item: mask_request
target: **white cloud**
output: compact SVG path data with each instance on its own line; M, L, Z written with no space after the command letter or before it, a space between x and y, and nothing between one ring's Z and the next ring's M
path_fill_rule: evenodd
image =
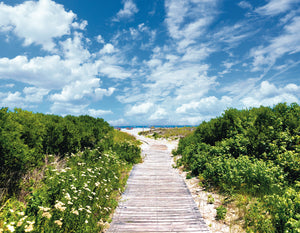
M252 9L253 8L251 4L249 2L245 1L242 1L237 4L242 8L247 9Z
M178 122L180 124L187 125L185 124L194 125L199 125L202 121L207 120L208 120L213 117L215 116L194 116L192 117L184 117L179 119Z
M120 126L128 124L128 122L123 118L119 118L121 119L113 120L108 121L109 124L115 126Z
M299 3L299 0L270 0L267 4L263 6L256 9L255 11L260 14L265 15L274 15L282 13L287 11L290 10L295 3Z
M214 115L218 114L224 110L227 106L231 106L233 99L227 96L224 96L220 99L214 96L209 96L211 97L206 97L201 99L198 101L193 101L189 103L185 104L184 104L176 109L176 112L181 114L185 114L189 113L196 114L198 115L199 113L203 115Z
M75 29L77 29L84 30L88 24L89 23L85 20L84 20L80 23L76 22L72 23L72 27Z
M24 98L23 98L21 93L17 91L17 92L12 93L12 92L5 93L1 93L3 94L3 98L0 102L2 107L3 106L8 107L14 109L12 108L19 107L28 107L28 105L24 104Z
M97 42L101 44L104 44L105 42L102 36L100 35L99 34L96 38Z
M0 30L9 31L13 31L16 36L24 39L24 45L27 46L33 44L42 45L43 50L53 51L55 47L54 38L58 38L70 34L70 30L72 26L72 23L76 16L72 11L67 12L62 5L56 3L50 0L41 0L39 1L25 1L24 3L14 6L5 5L2 1L0 4Z
M119 21L119 20L132 17L133 15L139 11L136 5L133 1L134 0L124 0L122 1L124 5L123 9L122 9L118 12L116 17L112 20L115 21Z
M12 59L4 58L0 58L0 78L11 79L20 82L26 83L31 85L48 89L50 88L53 89L60 88L66 84L72 77L72 70L69 68L67 68L65 63L58 55L52 55L54 56L36 57L29 60L26 56L18 56Z
M0 85L0 87L8 88L12 88L16 85L11 83L9 84Z
M31 104L35 104L43 102L44 97L50 92L47 90L42 88L30 87L26 87L23 89L23 93L17 91L13 93L12 92L2 93L0 91L0 98L1 96L0 105L12 108L19 107L26 108L30 108L35 107Z
M93 95L96 88L100 87L99 86L100 79L94 78L93 79L85 80L77 80L65 86L60 94L54 94L50 96L50 100L55 101L64 102L68 102L74 100L80 100L84 98L85 97Z
M79 104L77 103L75 104L67 102L54 102L50 109L52 114L57 114L65 116L66 115L76 115L74 116L82 115L86 115L88 114L88 110L87 109L88 105L86 104Z
M26 87L23 90L24 95L25 93L25 102L34 102L38 103L43 101L43 99L47 94L48 96L49 90L41 88L31 87Z
M240 99L241 103L246 107L258 107L262 105L267 106L272 106L278 103L283 102L291 103L295 102L299 102L300 96L300 87L295 84L290 83L283 87L277 87L273 84L267 81L262 81L264 82L261 82L258 88L254 88Z
M253 71L257 71L262 70L265 66L270 67L274 65L277 59L281 57L286 54L292 54L300 52L300 16L293 18L292 22L284 27L284 32L280 36L273 38L268 46L264 47L261 46L256 48L251 49L250 56L254 58L253 65Z
M98 68L99 73L100 73L103 75L111 78L124 79L131 77L132 75L131 71L129 70L124 69L122 65L124 64L124 62L120 60L120 56L119 54L115 55L111 55L109 56L106 54L100 58L95 63Z
M177 41L179 46L177 51L184 51L186 47L192 44L196 44L195 40L201 36L204 36L207 26L211 24L216 13L215 7L217 1L213 0L209 1L202 1L180 0L165 0L165 6L167 14L165 21L167 25L170 36Z
M116 52L116 50L112 44L108 43L109 44L105 44L103 48L100 50L100 54L110 54Z
M116 89L112 87L111 87L107 89L97 88L96 88L94 92L95 92L95 96L97 100L101 100L103 97L104 96L111 96L114 92Z
M145 102L147 103L138 104L131 107L126 113L126 115L130 116L134 115L145 114L149 112L152 107L153 109L154 104L150 102Z
M149 118L149 120L157 120L164 119L168 116L167 111L163 108L159 107Z
M75 32L73 38L69 38L64 41L60 42L61 48L62 46L62 51L64 55L64 57L68 64L72 65L74 67L87 62L91 57L91 56L90 52L86 49L84 47L83 39L84 39L83 35L80 33Z
M96 118L99 117L100 119L103 115L112 114L112 111L110 110L103 110L97 109L99 110L92 109L88 109L87 111L88 115L89 115Z

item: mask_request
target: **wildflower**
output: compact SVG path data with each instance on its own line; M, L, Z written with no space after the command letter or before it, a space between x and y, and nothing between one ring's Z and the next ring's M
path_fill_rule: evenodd
M62 224L61 220L57 220L53 222L56 223L60 228L62 225Z
M59 201L56 201L56 204L54 206L55 208L63 212L66 208L64 205L65 204Z
M97 182L94 184L98 187L100 184L101 183Z
M26 221L29 225L33 225L35 222L36 221Z
M88 209L86 209L86 212L91 214L91 211Z
M33 231L34 228L32 224L30 224L30 225L25 227L25 232L29 232Z
M39 206L38 208L43 211L46 212L50 210L50 208Z
M65 197L67 200L71 200L71 197L69 193L67 193L66 192Z
M15 230L14 226L10 225L7 225L7 227L10 232L14 232Z
M26 214L23 212L18 212L17 214L20 216L24 216Z
M15 211L12 209L8 210L12 213Z
M70 201L69 200L67 204L72 205L74 204Z
M51 214L48 212L44 212L42 215L42 217L45 217L49 219L51 218Z
M88 222L88 220L85 220L86 225Z
M76 215L80 215L79 214L78 210L76 210L72 209L72 213Z

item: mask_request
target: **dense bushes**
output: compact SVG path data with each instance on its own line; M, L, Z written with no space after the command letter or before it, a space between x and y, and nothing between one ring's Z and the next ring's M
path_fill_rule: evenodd
M112 136L108 133L114 130L102 119L97 119L87 116L82 116L78 117L70 116L63 117L52 115L36 114L18 109L11 113L6 107L0 110L0 176L0 187L7 190L9 194L16 193L18 188L17 184L21 176L31 169L43 165L45 154L53 154L58 155L62 158L67 154L76 152L87 147L92 148L99 146L107 149L113 145Z
M82 153L73 154L64 160L64 164L63 168L58 169L57 162L47 168L43 181L40 188L34 190L31 194L27 196L27 204L26 206L14 199L12 199L4 205L1 211L0 222L5 223L2 227L6 230L13 229L18 232L98 232L104 228L105 222L107 222L112 211L117 205L116 196L120 194L123 190L125 181L122 172L129 164L119 159L115 153L111 152L104 154L97 149L94 150L87 150Z
M98 232L103 229L117 203L117 198L123 190L128 172L134 163L141 161L140 150L135 139L124 133L115 130L106 122L102 119L96 119L89 116L81 116L77 117L71 116L62 117L53 115L36 114L18 109L11 113L7 108L1 108L0 113L0 198L0 232Z
M299 193L300 171L300 106L296 104L278 104L272 108L266 107L254 108L247 110L228 109L222 116L200 124L193 134L180 140L178 149L173 153L183 155L178 161L178 165L183 165L195 175L199 176L203 184L207 186L214 185L222 191L231 194L237 193L249 195L256 198L255 204L249 205L246 217L246 222L249 232L266 232L265 228L270 232L296 232L300 230L300 204Z

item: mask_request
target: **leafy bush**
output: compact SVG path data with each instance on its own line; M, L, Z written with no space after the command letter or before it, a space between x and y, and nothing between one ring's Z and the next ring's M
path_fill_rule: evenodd
M40 188L34 190L28 198L28 203L26 207L20 202L14 201L15 205L10 205L10 199L4 206L0 219L4 224L4 230L8 230L10 226L13 226L17 232L21 232L32 229L32 232L98 232L103 229L105 221L107 222L112 211L117 205L115 198L123 191L125 181L122 173L129 168L126 163L118 159L118 157L114 152L102 153L97 150L87 150L82 153L72 154L72 156L66 159L64 168L58 169L56 165L49 166L45 173L45 177Z
M98 232L104 229L113 210L117 205L117 199L124 188L127 175L133 164L141 160L139 144L135 139L119 132L117 137L115 131L102 119L85 116L76 117L72 116L61 117L52 115L36 114L18 109L11 113L7 108L1 108L0 113L0 186L1 190L0 225L0 232ZM39 174L39 179L31 179L30 174Z
M226 206L225 208L222 204L221 206L217 207L216 210L217 211L216 214L216 220L224 220L227 212Z
M203 123L198 126L194 133L180 140L177 150L173 154L182 156L177 162L177 166L183 165L195 175L201 176L201 183L207 186L212 185L229 194L236 194L248 195L257 200L247 208L245 217L246 227L249 232L299 232L299 225L300 213L298 197L295 190L299 191L300 173L300 106L296 104L278 104L272 108L266 107L254 108L247 110L228 109L222 116Z

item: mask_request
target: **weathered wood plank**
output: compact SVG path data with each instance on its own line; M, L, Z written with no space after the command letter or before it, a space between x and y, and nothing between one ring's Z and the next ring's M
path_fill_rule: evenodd
M114 215L110 228L108 232L114 233L120 232L124 233L129 232L145 232L149 233L160 232L162 233L167 232L209 232L208 228L201 216L199 211L185 183L176 170L172 168L172 159L170 153L167 149L166 145L159 145L149 142L149 148L142 150L146 156L144 162L135 166L131 173L127 183L127 188L123 195L118 207Z

